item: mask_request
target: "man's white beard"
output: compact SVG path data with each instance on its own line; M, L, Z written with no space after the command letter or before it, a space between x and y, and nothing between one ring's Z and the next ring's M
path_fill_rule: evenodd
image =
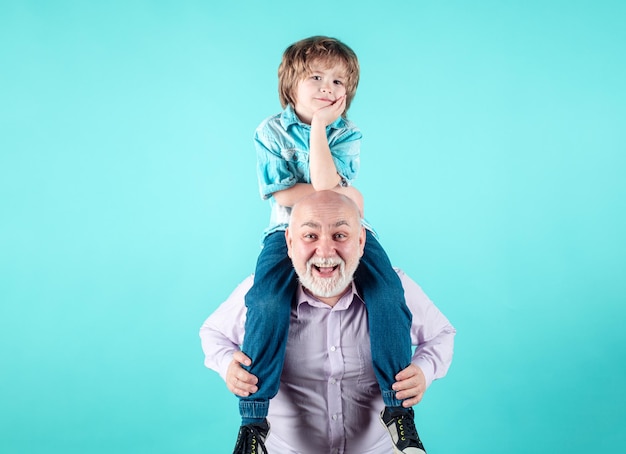
M343 293L352 281L354 270L349 270L346 273L346 264L340 257L322 259L314 257L307 261L305 274L299 276L301 284L314 295L323 298L328 298L338 296ZM312 270L313 266L322 267L331 267L338 266L338 273L330 278L324 278L313 274Z

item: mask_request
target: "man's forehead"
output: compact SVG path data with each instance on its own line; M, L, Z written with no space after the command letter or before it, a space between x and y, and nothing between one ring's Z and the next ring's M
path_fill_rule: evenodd
M360 226L360 215L356 206L351 204L350 200L346 198L333 193L321 192L295 205L292 214L291 223L295 226L301 226L306 224L312 226L324 227L345 225L352 226Z

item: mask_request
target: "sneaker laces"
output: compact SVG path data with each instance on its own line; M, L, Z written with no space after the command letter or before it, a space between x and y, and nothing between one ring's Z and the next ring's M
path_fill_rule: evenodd
M414 420L410 417L405 417L405 415L397 417L396 422L398 430L399 439L397 444L399 449L403 449L407 447L421 447L422 445L418 435Z
M240 433L240 439L237 443L237 447L241 447L239 451L235 452L244 452L247 454L267 454L267 450L265 446L264 441L266 435L258 426L251 424L252 425L243 426L242 429L243 433Z

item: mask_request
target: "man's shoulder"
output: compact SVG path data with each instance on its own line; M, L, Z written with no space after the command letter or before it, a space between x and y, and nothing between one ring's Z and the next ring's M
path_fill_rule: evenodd
M229 301L243 301L246 293L252 288L254 281L254 274L250 274L237 285L229 297Z
M406 291L410 292L421 288L416 281L412 279L409 275L404 272L404 270L398 267L392 267L397 274L400 279L402 285L405 290Z

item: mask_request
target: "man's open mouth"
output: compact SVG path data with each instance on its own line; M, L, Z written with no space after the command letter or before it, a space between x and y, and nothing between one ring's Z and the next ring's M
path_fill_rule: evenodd
M321 266L313 265L313 267L319 274L323 275L332 274L339 266L340 265L328 266Z

